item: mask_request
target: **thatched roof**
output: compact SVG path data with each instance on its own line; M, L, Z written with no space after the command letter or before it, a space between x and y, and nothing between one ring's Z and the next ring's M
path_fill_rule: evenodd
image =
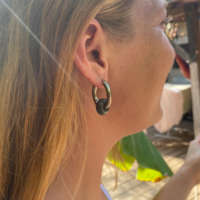
M197 2L200 0L167 0L168 3L186 3Z
M196 3L198 7L199 14L200 16L200 1L198 0L167 0L168 4L169 3L167 7L168 13L168 15L172 15L174 18L174 20L172 21L176 22L180 21L184 21L185 20L182 20L186 18L185 9L184 11L184 6L188 3Z

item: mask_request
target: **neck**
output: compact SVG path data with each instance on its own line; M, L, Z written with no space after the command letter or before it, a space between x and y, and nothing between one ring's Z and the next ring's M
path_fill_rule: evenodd
M85 168L79 190L74 200L101 200L105 199L100 188L101 180L102 170L106 157L114 144L117 142L117 139L109 138L112 134L108 134L108 127L105 126L102 116L97 116L95 109L90 109L90 116L87 116L89 126L88 141L88 151ZM60 175L56 180L49 191L48 191L46 200L55 200L59 199L61 200L72 199L72 196L69 194L73 194L77 185L77 180L79 180L80 173L83 167L76 161L69 162L68 162L63 169Z

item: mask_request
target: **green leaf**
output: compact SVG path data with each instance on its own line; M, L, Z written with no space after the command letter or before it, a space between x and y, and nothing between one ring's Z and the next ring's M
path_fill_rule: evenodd
M158 182L166 178L166 176L163 176L161 172L151 169L147 168L142 168L144 167L139 166L137 171L136 178L137 180L144 181Z
M153 145L144 132L139 132L141 133L134 134L126 137L121 140L122 151L123 153L124 154L135 158L140 166L144 168L147 168L155 170L160 172L164 176L171 176L174 174L173 173L168 166L154 145Z
M119 145L119 141L117 144L119 151L120 154L122 158L123 162L122 164L122 162L118 157L118 159L116 158L114 162L114 158L112 152L109 152L108 157L107 157L110 162L120 169L124 171L130 170L130 169L132 166L135 160L135 158L131 156L129 156L123 153L122 150L121 146ZM124 162L124 166L123 164Z

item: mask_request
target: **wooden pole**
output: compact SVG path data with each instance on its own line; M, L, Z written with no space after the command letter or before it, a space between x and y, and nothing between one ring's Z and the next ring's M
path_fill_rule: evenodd
M190 73L191 77L192 91L192 97L193 113L194 125L194 129L195 137L199 134L200 124L200 98L199 81L200 81L199 76L199 68L197 62L194 62L190 64Z
M185 4L185 9L187 21L187 25L190 48L189 46L190 53L189 51L190 56L190 60L192 61L190 64L191 80L192 84L192 96L193 108L194 124L195 138L200 132L200 29L198 15L198 7L196 3L188 3L190 4Z
M190 60L193 60L190 64L191 81L192 85L192 101L193 109L194 129L195 137L200 134L200 30L198 12L198 5L195 3L190 3L185 5L185 9L187 21L188 36L189 38L190 50L189 55L190 53ZM195 191L195 200L199 199L198 191L200 186L196 186Z

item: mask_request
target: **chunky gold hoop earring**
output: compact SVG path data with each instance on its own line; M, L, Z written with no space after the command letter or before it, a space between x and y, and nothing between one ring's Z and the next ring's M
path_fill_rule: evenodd
M93 86L92 95L93 95L93 99L96 105L96 109L99 114L102 115L106 115L108 112L111 105L112 99L111 90L107 82L105 81L103 81L104 86L106 90L107 96L107 101L106 99L102 99L98 100L97 95L97 87Z

